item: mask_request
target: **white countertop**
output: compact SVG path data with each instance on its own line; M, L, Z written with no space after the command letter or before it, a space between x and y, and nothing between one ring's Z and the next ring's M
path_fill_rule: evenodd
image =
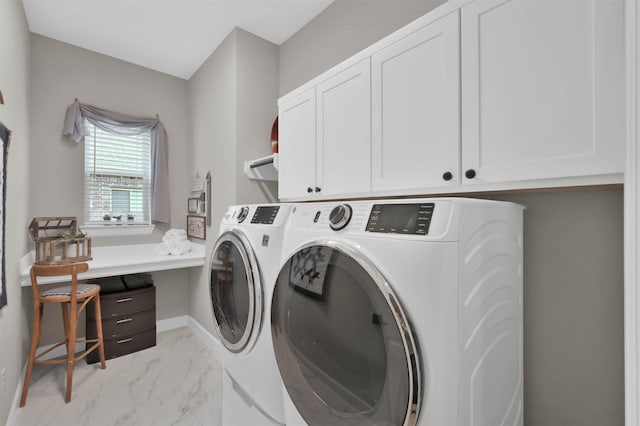
M97 247L92 247L92 260L87 262L90 270L78 276L80 280L84 280L102 277L145 272L151 272L201 266L205 265L205 245L193 243L191 252L177 256L156 254L153 249L160 244L145 244ZM30 252L21 258L19 262L20 278L20 285L24 287L31 285L30 278L30 269L34 259L34 253ZM37 281L41 284L69 282L68 277L43 277Z

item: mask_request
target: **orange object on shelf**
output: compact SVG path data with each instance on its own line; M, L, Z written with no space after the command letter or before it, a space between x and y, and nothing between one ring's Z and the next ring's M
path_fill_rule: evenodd
M278 118L277 116L272 127L271 134L271 148L273 153L278 153Z

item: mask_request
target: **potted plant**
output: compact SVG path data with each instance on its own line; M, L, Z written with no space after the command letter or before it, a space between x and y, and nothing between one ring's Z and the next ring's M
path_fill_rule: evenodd
M113 217L118 221L120 221L122 219L122 215L118 215Z
M56 248L63 248L66 244L66 255L64 252L62 258L79 257L78 245L77 247L78 240L82 239L86 237L86 233L80 232L75 235L65 232L61 231L57 233L57 237L62 241L56 244Z
M133 221L135 219L135 215L132 213L128 213L127 216L127 220L129 221Z
M103 220L107 221L111 221L111 215L109 213L105 213L103 216Z

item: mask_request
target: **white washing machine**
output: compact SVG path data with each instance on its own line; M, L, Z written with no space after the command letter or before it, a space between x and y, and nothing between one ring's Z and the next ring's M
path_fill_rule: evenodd
M288 426L418 425L422 426L523 425L522 206L509 203L457 198L356 201L344 203L301 204L293 207L283 240L283 262L275 286L271 312L272 340L284 387L285 421Z
M214 247L210 264L210 294L214 324L220 340L224 347L221 353L223 367L223 426L270 426L284 424L282 384L277 368L270 336L269 313L273 288L278 273L284 224L290 212L290 206L279 204L230 206L221 221L219 236Z

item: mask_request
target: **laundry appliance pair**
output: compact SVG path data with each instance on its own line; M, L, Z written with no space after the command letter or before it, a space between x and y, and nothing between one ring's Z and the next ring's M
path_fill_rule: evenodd
M278 223L280 254L277 266L267 263L263 289L261 341L264 345L263 369L242 388L250 400L261 400L257 384L267 382L273 396L280 384L283 412L274 404L272 419L291 426L342 425L522 425L522 207L509 203L457 198L435 198L292 204L278 207L288 216ZM230 369L224 380L243 386ZM241 353L230 357L248 370ZM261 245L272 236L255 236L255 245ZM246 216L254 218L257 207L248 207Z

